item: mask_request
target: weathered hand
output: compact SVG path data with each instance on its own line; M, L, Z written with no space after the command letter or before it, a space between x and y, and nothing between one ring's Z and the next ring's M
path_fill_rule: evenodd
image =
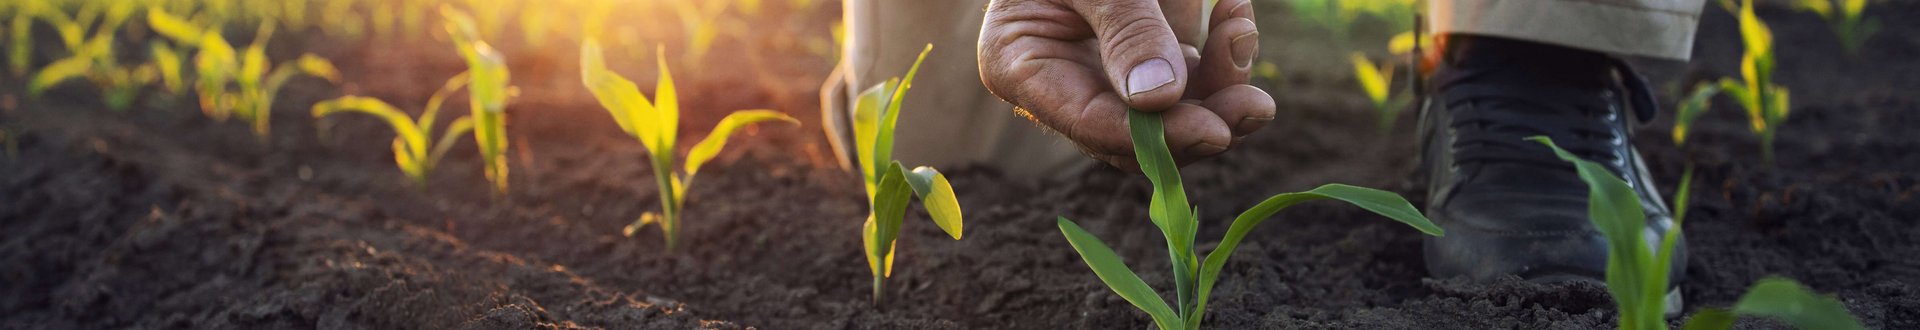
M1260 129L1274 118L1275 105L1268 93L1247 84L1251 65L1259 47L1251 0L1221 0L1212 8L1203 8L1205 0L995 0L988 6L977 49L983 82L990 91L1021 109L1029 118L1064 135L1093 157L1123 168L1136 168L1126 120L1128 107L1164 113L1169 146L1182 163L1217 155L1236 145L1237 139ZM1210 19L1202 23L1201 10L1211 10Z

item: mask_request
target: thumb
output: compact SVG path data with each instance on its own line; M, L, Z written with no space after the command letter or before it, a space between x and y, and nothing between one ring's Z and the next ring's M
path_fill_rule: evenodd
M1102 66L1115 91L1122 95L1130 106L1147 111L1162 111L1178 103L1186 88L1188 68L1178 38L1169 26L1158 0L1074 0L1072 6L1088 23L1097 36Z

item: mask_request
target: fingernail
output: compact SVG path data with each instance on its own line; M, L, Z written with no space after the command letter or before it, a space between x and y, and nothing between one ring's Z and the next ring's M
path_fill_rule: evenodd
M1245 69L1251 67L1253 59L1258 51L1258 32L1250 32L1234 37L1231 42L1233 60L1237 68Z
M1186 155L1193 156L1211 156L1225 151L1226 147L1203 142L1200 142L1188 147L1184 151Z
M1166 85L1171 84L1174 80L1174 72L1170 62L1160 58L1155 58L1146 61L1134 67L1128 75L1128 95L1132 96L1151 91Z
M1239 127L1235 130L1238 132L1242 132L1241 136L1244 136L1258 130L1263 128L1273 120L1273 117L1246 117L1240 122Z

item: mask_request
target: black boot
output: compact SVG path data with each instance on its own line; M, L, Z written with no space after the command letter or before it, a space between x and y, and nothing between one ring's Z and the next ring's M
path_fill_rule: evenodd
M1555 157L1547 147L1522 139L1537 135L1550 137L1559 145L1583 158L1603 164L1626 180L1639 195L1648 220L1647 241L1656 244L1674 224L1630 139L1629 116L1645 122L1656 112L1644 80L1622 62L1603 54L1558 46L1489 37L1454 36L1441 67L1431 81L1432 95L1423 106L1421 122L1430 219L1445 229L1448 235L1425 240L1425 260L1430 273L1437 278L1465 277L1479 282L1512 275L1535 282L1590 281L1604 284L1608 252L1606 242L1588 218L1588 186L1577 177L1574 166ZM1669 314L1680 309L1678 285L1684 279L1685 241L1677 246L1670 271Z

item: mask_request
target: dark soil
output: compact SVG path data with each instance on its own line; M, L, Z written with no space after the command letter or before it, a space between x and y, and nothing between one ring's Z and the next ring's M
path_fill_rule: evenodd
M831 64L827 59L776 61L723 51L709 63L753 63L737 70L676 70L689 116L685 136L701 137L725 109L777 107L807 120L805 127L764 126L739 138L691 191L681 251L669 254L655 229L624 238L619 230L658 201L638 143L622 135L579 87L567 46L546 56L515 56L515 78L526 94L512 107L513 193L502 200L490 197L468 141L443 163L426 192L408 184L391 162L385 125L364 117L344 117L315 126L303 106L341 92L317 82L296 83L281 101L272 138L265 146L237 123L212 123L185 101L151 95L138 110L110 113L85 86L65 88L37 101L8 95L0 123L19 148L0 162L0 296L0 328L1092 328L1142 328L1149 320L1100 284L1059 235L1053 217L1071 217L1115 247L1149 283L1167 286L1163 242L1145 218L1148 183L1133 174L1100 169L1040 182L1010 179L981 166L947 169L969 218L966 240L952 241L918 214L908 220L885 307L872 308L858 231L865 212L857 177L829 166L831 154L819 141L815 87ZM1900 2L1879 9L1886 28L1857 59L1841 55L1825 25L1809 14L1763 9L1779 36L1782 81L1794 89L1795 115L1781 134L1777 168L1760 166L1757 143L1739 109L1722 105L1708 114L1686 153L1665 138L1671 114L1642 130L1637 142L1669 192L1689 156L1699 165L1694 209L1685 223L1692 254L1685 294L1689 309L1729 305L1754 281L1768 275L1788 276L1839 298L1871 328L1920 329L1920 158L1920 60L1920 5ZM1207 324L1214 328L1565 329L1605 328L1613 323L1612 306L1602 287L1581 284L1475 283L1425 276L1417 232L1349 207L1311 203L1290 210L1254 233L1227 267L1213 298ZM1221 159L1187 167L1186 178L1206 221L1199 236L1210 242L1225 232L1225 220L1269 195L1335 182L1390 188L1422 202L1405 179L1414 167L1411 112L1390 136L1379 136L1351 80L1302 74L1271 85L1287 117ZM394 50L376 46L325 47L311 40L289 43L335 58L356 84L345 88L414 109L461 65L439 41ZM1740 47L1731 16L1710 7L1692 65L1649 63L1668 96L1695 80L1734 75ZM750 38L745 45L801 59L799 48ZM1740 325L1772 329L1780 324L1749 319ZM289 58L300 49L275 49L276 58ZM3 90L22 90L11 78Z

